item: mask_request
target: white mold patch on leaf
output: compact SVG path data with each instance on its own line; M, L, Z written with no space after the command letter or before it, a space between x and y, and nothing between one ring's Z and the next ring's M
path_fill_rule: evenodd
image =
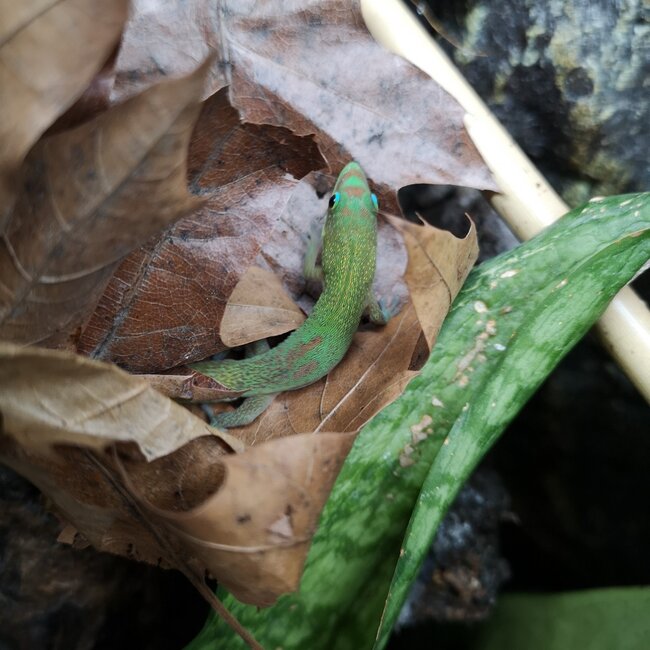
M510 269L501 273L499 277L505 279L510 278L516 276L519 272L519 270L515 269Z
M485 324L483 330L477 335L473 347L457 362L457 372L454 379L460 387L464 387L468 385L469 381L469 374L475 371L476 363L484 363L487 359L485 352L488 338L497 335L497 321L494 319L489 319Z

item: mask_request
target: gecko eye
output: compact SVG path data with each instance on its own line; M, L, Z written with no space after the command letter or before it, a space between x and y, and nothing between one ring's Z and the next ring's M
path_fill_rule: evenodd
M330 198L329 203L329 208L332 209L339 203L340 198L340 194L339 192L335 192Z
M371 195L371 199L374 206L377 211L379 209L377 196L373 193Z

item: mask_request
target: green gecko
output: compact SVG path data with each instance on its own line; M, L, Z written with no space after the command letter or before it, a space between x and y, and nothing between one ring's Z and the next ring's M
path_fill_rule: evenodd
M375 299L371 287L375 275L377 239L377 198L370 190L365 174L358 163L350 162L340 173L331 196L322 236L322 267L315 266L320 242L311 241L305 260L304 273L306 280L322 281L323 290L311 313L304 323L282 342L271 350L263 341L266 351L262 352L258 343L257 355L242 359L199 362L191 365L193 369L214 379L226 389L246 398L237 410L218 414L211 420L212 425L224 428L247 425L261 414L279 392L297 389L313 383L323 377L341 361L349 347L365 311L373 323L385 325L396 310L396 304L384 305Z

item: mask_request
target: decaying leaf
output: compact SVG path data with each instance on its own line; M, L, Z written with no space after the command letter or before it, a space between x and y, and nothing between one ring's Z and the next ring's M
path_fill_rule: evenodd
M153 460L168 454L195 438L218 433L203 421L156 391L145 381L115 367L68 353L32 347L23 348L9 343L0 343L0 412L2 416L2 431L10 435L23 446L45 456L56 445L78 445L99 451L116 442L128 442L135 445L144 459ZM243 450L243 444L226 434L222 438L227 445L238 451Z
M313 136L331 172L338 172L351 158L359 161L378 188L390 191L386 206L396 211L394 191L401 186L417 183L449 183L487 189L498 189L463 126L463 111L456 101L419 69L378 45L367 31L357 1L329 0L296 4L275 0L261 4L250 0L226 0L211 4L195 0L154 5L137 3L128 24L117 64L118 69L114 99L124 98L164 76L185 73L210 50L216 53L209 88L214 92L229 84L231 101L246 123L285 127L295 135Z
M189 177L192 190L205 202L199 211L181 220L166 233L164 238L152 241L126 258L112 278L98 306L81 335L77 350L100 359L111 360L135 372L155 372L204 358L225 347L219 337L220 324L227 301L240 278L251 265L279 219L296 184L294 176L302 176L322 163L314 144L275 127L251 127L240 123L238 115L228 102L227 93L221 92L207 101L196 127L189 152Z
M216 432L183 408L154 391L148 383L107 364L56 351L0 343L0 412L2 416L0 459L35 483L52 501L57 510L79 533L66 529L64 537L78 545L91 542L96 548L187 571L188 567L210 572L244 601L268 606L281 594L295 589L318 516L352 441L350 436L329 434L277 441L249 450L234 436Z
M357 160L376 185L395 189L413 183L451 183L496 190L493 180L463 127L463 109L431 79L408 62L382 48L367 32L357 1L327 0L306 6L302 4L289 5L279 0L268 2L261 8L254 3L231 0L223 3L227 16L228 52L232 70L231 95L244 120L255 123L283 126L300 135L313 135L331 169L339 170L351 159Z
M317 435L305 435L271 441L264 445L250 448L244 453L224 458L220 463L225 471L224 481L219 490L191 511L180 513L158 513L200 560L240 600L262 606L271 605L280 595L297 589L303 565L320 513L353 440L351 435L325 433Z
M95 117L109 109L111 104L110 97L115 81L115 62L119 46L111 54L86 88L83 93L71 107L57 119L45 134L49 135L73 128ZM192 72L194 68L187 71Z
M286 292L276 275L269 271L252 265L243 276L231 294L222 319L220 333L222 341L229 347L237 347L266 337L281 335L298 327L305 320L305 316Z
M228 71L227 58L221 39L223 35L220 26L221 4L204 0L177 0L162 2L132 2L130 18L124 32L116 65L116 81L111 98L113 102L121 102L170 76L186 75L196 67L196 62L204 59L211 54L217 54L205 88L205 98L210 96L228 84Z
M109 55L119 38L127 14L128 0L24 0L20 2L4 2L0 8L0 87L3 91L0 106L0 233L13 203L19 167L28 150L55 119L78 98Z
M187 78L166 82L78 127L44 139L32 151L25 162L24 183L6 230L0 254L0 276L3 282L0 297L0 338L21 343L37 343L66 334L82 323L101 295L117 264L129 252L183 214L196 208L198 200L187 192L185 163L187 146L199 108L198 102L205 72L205 65Z
M432 348L442 322L439 316L441 306L453 299L460 289L478 256L478 246L475 225L470 220L468 232L464 238L460 238L445 230L438 229L424 222L420 226L386 214L388 220L404 237L409 253L409 262L405 277L414 306L429 348Z

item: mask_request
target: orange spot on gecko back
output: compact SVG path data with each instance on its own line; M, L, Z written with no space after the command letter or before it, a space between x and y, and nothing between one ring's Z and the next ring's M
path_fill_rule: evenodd
M305 365L298 368L292 375L294 380L299 380L311 374L318 367L318 363L316 360L312 360L312 361Z
M313 349L317 346L323 341L322 336L317 336L305 343L303 343L298 347L288 353L287 358L288 362L292 365L301 358L308 352Z

